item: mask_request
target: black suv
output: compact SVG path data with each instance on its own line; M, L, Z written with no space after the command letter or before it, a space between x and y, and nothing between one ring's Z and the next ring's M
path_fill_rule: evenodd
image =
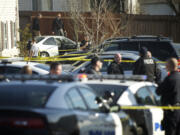
M175 57L176 58L180 61L180 56L178 50L176 49L175 48L173 41L166 37L156 36L132 36L134 37L126 38L115 38L109 39L105 41L104 42L100 47L101 49L99 50L104 51L115 51L120 50L120 51L124 50L133 51L139 51L140 48L145 46L149 51L151 51L153 57L155 57L160 60L163 61L164 61L171 57Z

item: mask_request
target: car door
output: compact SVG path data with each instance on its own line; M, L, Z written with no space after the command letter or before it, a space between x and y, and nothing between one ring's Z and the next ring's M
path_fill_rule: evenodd
M58 45L55 40L54 37L50 37L48 38L42 43L43 44L38 46L40 50L40 52L48 52L50 56L55 56L59 54L58 51Z
M76 51L77 47L77 44L71 40L65 37L64 36L61 40L61 45L60 50L67 50L65 51L64 52Z
M151 109L144 110L146 122L147 128L148 126L147 130L148 128L148 133L152 134L153 135L164 135L164 131L161 130L161 123L160 125L163 116L162 112L163 113L162 109L157 108L150 108L152 107L156 105L156 100L155 102L154 97L151 91L149 90L152 89L152 86L144 86L140 88L139 88L135 94L135 97L138 105L145 105L145 107L151 107L149 108Z
M162 129L161 122L164 116L163 111L163 109L157 108L155 109L150 109L150 110L152 114L153 127L153 131L154 133L152 134L164 135L164 131ZM157 95L155 91L156 91L156 86L154 85L150 85L152 86L147 86L148 89L152 94L153 99L156 103L156 105L160 105L160 96Z
M99 109L99 106L95 102L96 95L89 89L83 87L79 87L79 90L83 97L88 107L89 117L90 120L93 124L93 130L91 130L89 131L89 135L97 135L95 134L102 135L122 135L122 125L120 119L118 115L114 113L106 113Z
M87 106L82 97L80 93L77 88L73 87L75 88L71 88L68 92L67 94L66 92L65 98L66 102L70 109L74 109L73 110L76 115L78 120L77 125L79 129L80 135L90 135L89 133L92 131L94 131L94 126L90 119L88 110Z

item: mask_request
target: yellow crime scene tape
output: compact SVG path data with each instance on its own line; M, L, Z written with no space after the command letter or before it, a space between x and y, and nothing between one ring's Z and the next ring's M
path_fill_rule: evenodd
M120 106L121 109L126 110L142 110L153 109L157 109L170 110L180 110L180 106Z

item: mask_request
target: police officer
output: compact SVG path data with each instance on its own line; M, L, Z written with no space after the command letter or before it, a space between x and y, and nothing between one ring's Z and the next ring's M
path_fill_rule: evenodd
M108 74L124 74L124 73L121 63L122 57L120 53L116 53L118 54L115 54L114 59L114 61L109 65L107 73L108 71Z
M159 86L156 91L157 95L161 95L161 102L162 106L179 106L180 104L180 74L178 71L178 63L177 59L173 58L171 58L167 61L166 68L169 73L170 73ZM165 131L165 135L180 135L180 110L164 110L164 118L162 122L162 126Z
M97 56L96 56L92 58L91 63L91 67L85 71L88 75L89 74L101 75L101 72L100 71L102 67L102 63L103 64L101 59Z
M154 82L154 81L159 84L160 83L161 73L156 63L152 58L148 57L147 53L148 51L146 47L142 47L139 52L140 54L140 58L135 62L134 67L133 74L138 75L147 75L147 81L149 81Z

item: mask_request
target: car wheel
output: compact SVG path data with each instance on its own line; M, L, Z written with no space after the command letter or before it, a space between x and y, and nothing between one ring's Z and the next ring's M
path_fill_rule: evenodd
M42 57L49 57L49 54L46 52L41 52L40 55Z

